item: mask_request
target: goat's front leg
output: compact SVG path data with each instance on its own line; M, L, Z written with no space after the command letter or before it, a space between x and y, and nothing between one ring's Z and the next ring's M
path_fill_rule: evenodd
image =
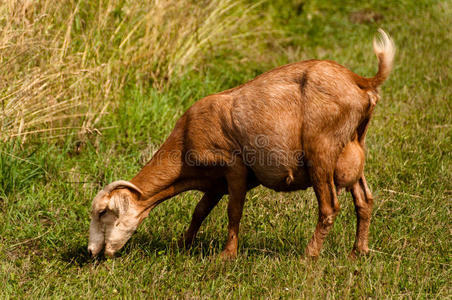
M204 194L202 198L197 205L194 211L192 218L191 223L188 229L185 233L182 238L179 242L179 247L186 247L186 248L190 247L202 223L212 210L218 203L222 197L224 193L217 191L209 191Z
M360 179L352 186L351 191L352 196L354 201L357 219L356 239L354 245L353 249L351 253L351 257L354 257L358 254L366 254L369 252L368 243L368 237L373 205L373 197L363 174Z
M226 176L228 187L229 198L228 209L228 217L229 221L228 228L228 239L224 249L220 255L221 259L233 259L237 257L238 240L239 226L245 200L247 188L247 173L246 166L242 164L236 164L227 171Z
M329 232L340 209L333 178L333 172L325 172L325 169L319 167L313 171L313 185L318 202L319 216L315 231L306 249L306 256L316 258L319 254L326 236Z

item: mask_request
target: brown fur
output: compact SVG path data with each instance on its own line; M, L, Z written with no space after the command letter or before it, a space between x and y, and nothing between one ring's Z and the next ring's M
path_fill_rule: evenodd
M367 238L372 207L372 196L364 178L365 138L370 118L379 96L377 88L389 74L391 66L385 65L384 54L377 54L380 62L378 74L373 78L363 78L333 61L311 60L290 64L269 71L244 84L220 93L203 98L190 107L177 122L173 131L152 159L130 182L141 190L142 194L129 200L141 209L140 221L159 203L184 191L195 189L205 193L195 210L191 224L181 241L184 245L190 245L203 221L224 194L229 194L228 214L229 220L227 245L221 255L225 258L234 258L237 254L239 224L243 209L246 192L259 184L278 191L291 191L313 187L319 203L319 219L313 236L306 250L308 256L317 256L339 210L336 189L345 188L351 191L357 211L358 225L354 252L368 252Z

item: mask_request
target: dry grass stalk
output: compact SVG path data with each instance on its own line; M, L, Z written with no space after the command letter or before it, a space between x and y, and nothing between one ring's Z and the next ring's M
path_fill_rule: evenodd
M92 132L111 105L117 102L125 85L130 82L162 88L186 70L187 66L201 64L215 50L234 48L252 48L249 36L255 36L256 31L248 35L249 29L253 25L252 8L239 1L227 0L198 2L186 0L152 1L99 0L94 1L10 0L0 2L0 65L2 71L0 75L0 139L21 138L22 140L31 135L61 136L63 132L73 132L74 128L81 134Z

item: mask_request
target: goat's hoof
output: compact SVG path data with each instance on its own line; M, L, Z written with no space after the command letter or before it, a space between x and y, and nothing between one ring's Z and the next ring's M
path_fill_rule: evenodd
M365 256L369 254L370 250L367 248L362 249L354 248L350 253L348 257L348 258L352 260L356 260L357 258L361 256Z
M301 261L302 260L304 262L313 261L317 261L319 257L320 256L316 255L315 256L305 253L302 257Z
M237 251L225 250L223 250L220 254L220 259L223 261L235 260L237 257Z
M319 251L309 248L309 245L307 249L306 247L305 253L303 257L303 260L317 260L319 256Z
M183 238L179 240L177 244L179 249L184 249L186 250L191 248L193 241L194 240L188 240Z
M319 253L316 253L306 250L304 255L302 257L302 261L316 261L319 257Z

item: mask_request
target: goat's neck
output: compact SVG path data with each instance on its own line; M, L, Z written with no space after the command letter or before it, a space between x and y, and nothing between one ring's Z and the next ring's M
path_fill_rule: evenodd
M131 182L141 189L143 193L140 198L141 205L148 207L153 207L168 198L176 191L171 191L171 187L177 180L180 177L182 169L182 146L172 134L155 154L152 158L140 171L136 176L131 179Z

